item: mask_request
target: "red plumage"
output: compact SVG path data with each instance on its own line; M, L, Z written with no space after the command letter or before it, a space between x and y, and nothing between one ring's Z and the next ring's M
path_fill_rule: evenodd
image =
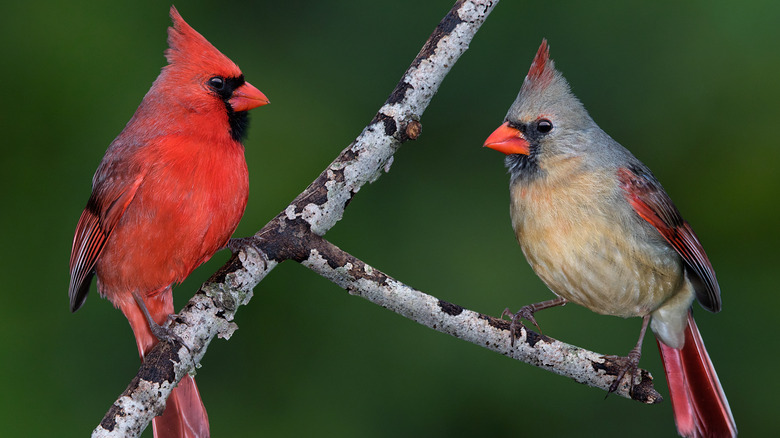
M527 75L529 83L533 83L536 88L545 88L551 81L555 73L554 64L553 60L549 57L549 48L546 39L543 39Z
M181 282L197 267L226 245L243 215L248 195L248 173L241 142L247 122L246 110L269 103L265 95L245 81L239 68L185 22L175 9L171 7L172 26L168 31L168 62L124 129L109 147L94 177L92 194L76 228L70 262L71 278L69 291L71 310L76 311L86 299L92 275L96 275L98 291L125 314L133 330L141 358L158 342L133 295L139 294L156 323L162 325L173 311L171 285ZM155 437L209 436L207 415L193 380L187 375L170 395L165 413L154 421Z

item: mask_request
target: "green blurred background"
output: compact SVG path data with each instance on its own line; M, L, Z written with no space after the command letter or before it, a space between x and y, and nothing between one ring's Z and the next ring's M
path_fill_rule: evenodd
M725 309L717 316L696 308L699 323L743 436L764 436L776 427L778 385L772 374L777 368L777 207L780 188L778 133L780 4L775 1L540 2L506 0L497 6L423 115L423 136L398 151L390 173L360 191L328 239L403 282L441 298L490 315L552 297L525 262L509 225L507 178L500 154L480 148L484 139L502 120L543 37L548 37L556 63L598 124L652 168L699 235L717 271ZM5 301L0 314L1 435L6 436L86 436L138 369L138 360L130 329L120 313L93 292L83 309L73 316L67 306L68 260L74 227L89 194L91 178L109 142L118 134L163 66L169 4L153 2L7 2L0 20L5 85L2 95L2 228L6 230L0 265ZM238 314L239 329L230 341L213 341L197 377L215 436L331 436L347 437L535 435L674 436L670 402L649 407L595 390L428 329L345 292L292 261L279 266L256 288L254 300ZM255 111L246 147L252 187L248 208L236 235L250 235L286 206L370 121L437 23L451 7L452 0L181 2L177 8L191 25L241 66L247 79L267 94L273 103ZM539 320L547 335L604 353L625 354L635 343L641 321L599 316L573 305L541 313ZM223 251L176 289L177 309L228 256ZM667 392L654 340L648 339L641 365L655 373L658 389Z

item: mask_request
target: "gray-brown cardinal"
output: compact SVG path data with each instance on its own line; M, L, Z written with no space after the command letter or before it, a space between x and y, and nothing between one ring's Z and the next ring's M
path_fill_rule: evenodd
M633 379L640 356L642 340L648 324L656 336L664 363L678 431L683 436L735 436L737 431L728 403L690 312L694 298L708 311L717 312L721 309L720 290L712 267L696 235L648 168L597 126L550 59L547 43L543 41L519 92L502 125L489 136L484 145L504 153L510 175L511 221L524 254L535 272L556 295L556 299L524 307L513 316L513 332L521 317L535 322L533 312L572 301L598 313L626 317L643 317L643 323L638 344L622 361L625 366L610 390L615 390L626 373Z

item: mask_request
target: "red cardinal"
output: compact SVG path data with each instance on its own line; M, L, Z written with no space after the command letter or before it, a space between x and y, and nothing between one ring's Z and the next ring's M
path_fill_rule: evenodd
M124 313L133 329L141 359L158 341L150 327L159 328L174 311L171 286L181 282L197 267L226 245L244 213L248 194L248 173L241 141L246 133L248 110L269 103L264 94L244 80L241 70L184 21L175 8L171 7L172 27L168 29L168 49L165 53L168 62L124 129L110 145L94 176L92 193L77 225L70 260L70 307L73 312L83 305L88 293L92 276L96 274L98 291ZM153 421L155 437L209 437L207 414L192 378L186 375L170 395L165 412ZM153 321L146 321L144 306Z
M515 101L509 110L504 123L486 139L485 146L504 153L511 178L511 219L517 238L528 261L536 273L557 296L554 300L527 306L513 316L513 327L521 316L532 321L534 311L572 301L601 314L644 318L639 342L626 359L622 358L625 368L611 388L616 389L625 372L634 373L640 356L642 340L648 323L656 336L665 366L678 432L684 436L726 437L736 435L737 430L726 398L690 312L692 301L696 298L705 309L716 312L721 310L720 290L712 267L697 237L648 168L597 126L550 59L547 43L543 41Z

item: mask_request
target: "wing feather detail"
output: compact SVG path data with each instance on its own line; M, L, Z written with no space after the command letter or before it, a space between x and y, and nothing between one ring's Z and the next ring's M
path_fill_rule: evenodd
M721 308L720 291L714 270L702 246L692 228L682 217L678 210L660 184L651 173L633 165L631 168L620 168L617 173L625 198L641 218L651 224L676 251L683 259L698 300L704 308L713 312L718 312Z

